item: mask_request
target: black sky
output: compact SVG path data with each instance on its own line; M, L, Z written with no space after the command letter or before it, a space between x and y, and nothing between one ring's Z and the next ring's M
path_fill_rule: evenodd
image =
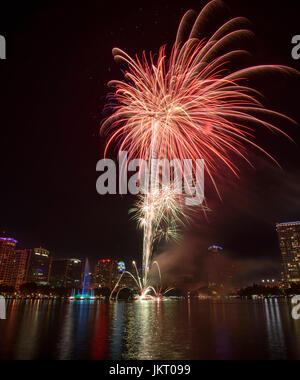
M46 246L56 257L75 256L126 258L138 258L141 250L141 237L133 221L129 221L128 210L134 201L134 197L98 196L95 187L97 175L95 168L97 160L102 158L104 141L99 132L107 90L106 83L111 79L121 78L121 70L112 58L111 51L116 45L132 54L146 50L156 51L163 44L173 43L181 16L190 8L200 11L205 1L125 1L118 3L114 1L54 1L48 2L16 1L0 6L0 34L5 36L7 41L7 61L0 61L0 106L1 110L0 191L0 229L17 238L20 247ZM294 139L296 144L289 143L276 136L261 134L259 142L280 161L283 169L278 169L263 157L250 151L256 170L242 165L240 180L233 179L222 185L223 203L212 194L207 194L213 211L198 233L205 244L219 243L238 258L279 260L275 228L275 222L300 220L299 128L280 124ZM276 2L265 0L224 1L229 4L233 15L244 16L250 18L256 37L253 61L258 64L281 64L300 69L300 62L291 59L291 37L300 33L299 15L300 7L295 1ZM268 106L283 112L300 122L299 85L294 78L283 82L269 79L263 84Z

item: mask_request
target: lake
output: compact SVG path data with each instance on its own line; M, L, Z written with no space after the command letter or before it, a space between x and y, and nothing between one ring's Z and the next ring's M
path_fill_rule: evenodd
M234 300L230 301L203 301L196 299L189 300L147 301L134 301L111 303L98 300L94 301L32 300L7 300L7 320L0 320L0 359L20 359L24 360L41 359L79 360L84 359L153 359L157 360L216 359L300 359L300 320L293 320L291 316L291 301L273 299L253 301Z

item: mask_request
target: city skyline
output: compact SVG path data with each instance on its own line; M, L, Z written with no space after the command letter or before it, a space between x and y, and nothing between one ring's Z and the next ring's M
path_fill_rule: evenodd
M78 289L82 289L86 281L85 276L89 277L87 289L96 288L107 288L112 289L116 282L120 272L120 267L123 267L123 273L125 269L125 263L122 261L112 260L108 258L104 259L99 257L95 266L90 268L87 258L55 258L49 251L42 247L38 248L20 250L16 249L18 242L14 239L2 236L0 239L0 286L4 286L12 287L18 292L23 285L33 283L42 286L50 286L54 288Z
M192 275L193 282L203 281L199 289L205 287L203 283L207 283L212 289L218 282L223 287L236 288L256 283L266 285L274 283L282 283L282 286L289 286L293 283L298 284L300 280L299 249L299 221L278 223L274 227L278 235L278 247L281 257L281 262L277 273L266 267L264 273L256 274L249 279L242 278L246 273L240 262L231 260L227 253L223 254L224 248L215 244L210 245L206 251L211 253L206 258L201 254L201 265L204 269L198 279L193 272L185 274ZM0 262L1 266L0 277L0 285L13 285L18 290L21 284L35 282L39 284L70 288L80 288L83 282L84 268L84 262L90 258L86 257L57 257L50 251L42 247L19 249L17 240L5 235L0 238ZM117 274L124 271L127 265L131 265L133 258L127 258L126 264L120 258L116 260L104 255L99 255L93 262L90 270L92 275L92 287L106 287L112 290L117 281ZM248 271L255 271L255 263L251 262L253 267L249 266ZM71 280L74 269L78 279ZM49 262L44 271L43 259ZM6 252L13 254L10 259L5 256ZM119 266L125 265L121 272ZM265 280L261 278L272 278L273 280ZM232 282L227 282L230 277ZM179 283L179 288L183 286ZM172 281L176 280L175 276Z

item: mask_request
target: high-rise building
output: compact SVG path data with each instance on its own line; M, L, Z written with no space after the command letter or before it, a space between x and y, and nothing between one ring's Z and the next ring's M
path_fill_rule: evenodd
M120 274L124 273L125 269L126 271L126 266L124 262L123 261L119 261L117 264L117 268L118 274Z
M26 277L30 255L30 250L25 249L23 250L16 250L15 253L15 260L14 275L15 283L14 285L16 289L19 289L20 285L22 285L25 281L26 283Z
M231 260L226 256L222 247L218 245L213 245L208 248L208 253L205 268L206 268L207 282L208 288L216 295L224 295L230 291L232 287L233 277L234 268L233 268Z
M208 248L207 274L208 283L209 287L217 287L224 286L224 269L223 265L224 257L223 249L221 246L213 245Z
M45 285L49 283L51 270L52 258L49 251L43 248L34 248L33 250L29 250L30 254L29 258L27 275L26 278L26 282L34 282L38 284Z
M105 287L111 289L112 289L115 284L116 284L118 272L117 268L119 263L115 260L107 259L103 259L98 261L96 266L94 278L94 284L98 287Z
M15 272L16 256L15 249L17 242L16 240L11 238L5 237L0 237L0 285L15 286Z
M50 281L51 285L59 287L74 288L78 289L82 286L83 270L83 260L77 259L53 259L52 264L51 270Z
M294 283L300 283L300 222L289 222L287 223L278 223L276 226L278 236L282 259L283 275L283 282L287 285Z

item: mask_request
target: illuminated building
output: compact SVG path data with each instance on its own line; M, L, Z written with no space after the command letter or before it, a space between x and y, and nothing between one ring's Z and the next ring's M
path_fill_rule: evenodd
M16 256L15 249L17 242L16 240L11 238L5 237L0 237L0 285L15 286L15 272Z
M94 284L98 287L103 287L107 288L112 289L115 284L116 284L118 271L117 268L119 263L115 260L107 259L103 259L98 261L96 266L94 278Z
M23 250L16 250L15 253L15 266L14 271L15 283L14 285L16 289L19 289L20 285L22 285L25 281L26 283L26 277L28 266L30 254L30 250L25 249Z
M223 281L223 260L224 257L223 252L223 248L219 246L215 245L213 245L208 248L209 255L208 256L208 266L207 270L208 284L209 287L220 287L224 286Z
M83 261L79 259L53 259L51 269L50 281L51 285L59 287L72 288L79 288L82 286L83 268Z
M217 245L213 245L208 248L208 253L206 265L207 283L208 287L214 295L225 295L230 289L232 285L233 271L233 267L231 262L225 254L223 248Z
M216 245L211 245L213 246L208 247L208 251L213 254L222 254L223 250L224 249L220 246Z
M126 270L126 266L124 262L123 261L119 261L117 265L118 273L121 274Z
M300 283L300 222L290 222L288 223L278 223L276 226L279 242L281 252L283 272L283 282L287 285L294 283Z
M49 251L43 248L35 248L30 251L27 276L26 282L34 282L38 284L45 285L49 283L51 270L52 258Z

